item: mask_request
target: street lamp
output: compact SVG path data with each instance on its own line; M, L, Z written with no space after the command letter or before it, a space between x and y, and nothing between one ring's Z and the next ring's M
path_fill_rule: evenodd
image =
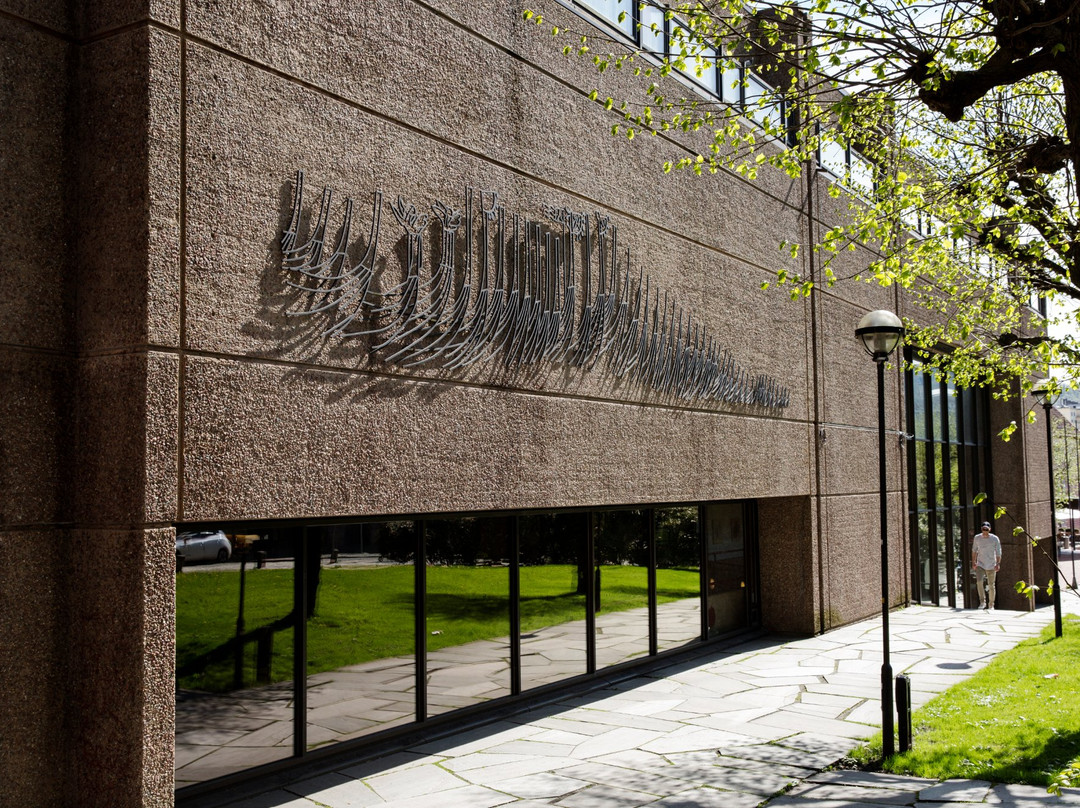
M877 366L879 453L879 493L881 545L881 568L883 661L881 673L882 729L883 756L888 757L894 753L893 679L890 659L889 638L889 567L888 562L885 430L884 379L884 364L899 343L904 333L902 321L893 313L882 309L867 313L859 322L855 333Z
M1070 500L1070 554L1072 569L1072 589L1077 590L1076 563L1076 554L1077 532L1075 515L1077 510L1072 507L1072 500ZM1080 431L1074 425L1072 429L1074 442L1074 457L1078 457L1078 480L1080 480ZM1078 495L1078 505L1080 505L1080 495ZM1080 482L1077 487L1080 488Z
M1071 471L1069 457L1069 432L1070 424L1064 417L1061 423L1063 440L1065 451L1066 485L1067 508L1071 522L1069 529L1070 543L1070 556L1072 564L1072 588L1076 590L1077 584L1075 570L1075 555L1072 551L1072 538L1075 527L1072 504L1073 500ZM1080 457L1077 457L1078 470L1080 474Z
M1053 590L1052 594L1055 618L1055 636L1060 638L1062 634L1062 619L1058 570L1058 544L1056 536L1056 496L1054 479L1052 437L1050 418L1050 410L1053 403L1053 399L1050 393L1050 382L1043 378L1032 387L1032 393L1038 403L1042 405L1045 414L1048 456L1048 466L1050 501L1053 573Z

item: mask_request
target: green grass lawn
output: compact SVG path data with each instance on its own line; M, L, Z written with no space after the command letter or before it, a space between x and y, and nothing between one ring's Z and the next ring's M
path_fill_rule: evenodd
M1046 786L1072 761L1080 757L1080 619L1067 615L1062 639L1055 639L1052 625L1040 635L998 655L992 663L967 680L936 697L913 715L913 749L884 762L884 771L930 778L969 778ZM880 735L853 755L864 764L881 757Z
M379 659L410 654L414 651L413 587L414 571L410 565L366 568L322 568L315 615L308 623L308 674L312 674ZM177 576L177 664L180 687L219 692L235 687L237 621L239 605L239 571L186 572ZM432 650L509 635L509 570L505 567L430 567L427 571L427 648ZM292 630L287 626L293 602L293 571L265 569L245 572L244 629L246 636L265 626L273 644L269 682L292 679ZM576 568L572 564L521 568L521 628L524 633L585 617L585 596L576 594ZM647 606L645 569L612 565L601 570L601 603L603 613ZM657 570L658 603L699 595L699 573L695 570ZM242 648L243 685L254 683L256 644L248 641Z

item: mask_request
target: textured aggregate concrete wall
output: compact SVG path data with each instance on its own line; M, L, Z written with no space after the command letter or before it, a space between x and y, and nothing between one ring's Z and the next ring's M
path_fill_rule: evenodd
M0 711L0 792L3 802L25 806L144 806L172 804L174 519L176 514L178 358L149 352L150 343L178 343L178 39L160 27L178 23L177 7L148 9L136 2L77 3L0 1L0 102L5 110L0 132L0 251L6 258L0 278L0 373L5 382L0 407L0 689L5 695Z
M74 377L71 290L68 281L71 213L64 191L67 176L65 156L73 49L67 39L71 26L63 2L0 3L0 47L0 219L0 430L0 739L0 802L30 806L64 805L66 784L54 772L64 766L63 719L65 700L65 589L63 583L68 508L63 496L68 477L70 427L66 420Z
M678 176L665 180L659 165L675 146L662 140L629 144L606 134L611 117L567 81L585 82L582 67L553 56L516 14L493 10L480 29L409 2L309 7L318 26L284 6L266 13L246 3L226 1L188 13L188 28L204 40L186 49L186 236L181 520L288 517L641 503L809 493L805 306L781 302L783 317L762 316L760 283L774 275L780 238L797 238L801 213L784 200L799 189L785 178L771 197L735 179L722 184ZM647 265L655 285L675 294L751 370L772 375L791 387L793 406L782 412L707 411L651 396L601 375L550 368L515 374L489 364L456 373L393 367L368 354L365 340L321 340L313 324L284 315L298 300L285 283L276 244L290 212L293 171L305 168L309 189L328 185L356 199L363 233L375 188L424 208L437 198L461 206L465 185L498 191L508 210L539 218L544 203L613 214L636 266ZM423 59L415 59L420 40L430 46ZM384 244L396 227L384 217ZM769 235L747 240L749 230Z

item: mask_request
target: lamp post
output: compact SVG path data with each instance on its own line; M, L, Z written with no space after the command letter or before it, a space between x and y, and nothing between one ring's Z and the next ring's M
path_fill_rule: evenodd
M1060 588L1058 578L1058 544L1056 534L1056 496L1054 479L1052 437L1050 418L1050 412L1053 402L1048 381L1044 379L1037 383L1032 389L1032 393L1038 403L1042 405L1045 414L1048 458L1048 466L1050 502L1053 573L1053 602L1055 618L1055 636L1060 638L1062 634L1062 618L1060 596Z
M1069 517L1072 522L1069 529L1070 555L1072 562L1073 577L1072 578L1072 588L1076 589L1075 563L1075 559L1071 550L1072 546L1072 537L1075 520L1072 520L1072 503L1073 499L1071 486L1072 482L1069 455L1069 436L1068 431L1070 426L1067 420L1063 418L1062 423L1062 433L1065 452L1066 478L1066 488L1067 508L1069 512ZM1078 469L1077 469L1080 474L1080 457L1077 457Z
M1072 505L1072 500L1069 500L1069 557L1072 562L1072 590L1077 588L1077 511ZM1073 456L1077 458L1077 463L1080 463L1080 431L1074 426L1072 430L1072 446L1076 451ZM1078 488L1080 488L1080 465L1077 469ZM1080 495L1076 498L1080 501Z
M885 438L884 371L885 362L898 345L904 333L902 321L894 313L883 310L868 312L859 322L855 333L877 366L879 458L879 493L881 548L881 567L883 662L881 670L881 683L883 756L889 757L895 752L894 740L893 677L890 659L889 636L889 575L887 529L887 492Z

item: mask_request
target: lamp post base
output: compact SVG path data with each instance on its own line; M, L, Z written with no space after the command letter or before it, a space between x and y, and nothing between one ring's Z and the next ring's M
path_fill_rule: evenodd
M895 753L893 687L893 675L891 665L887 661L882 665L881 674L882 720L882 751L883 759L891 756Z

